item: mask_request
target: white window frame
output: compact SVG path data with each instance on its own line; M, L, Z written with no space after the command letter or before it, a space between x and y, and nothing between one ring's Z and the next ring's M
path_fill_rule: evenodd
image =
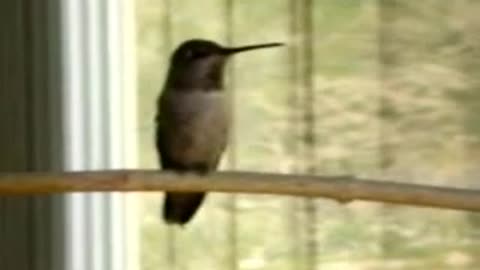
M63 91L63 126L65 169L71 171L105 169L133 168L136 164L136 107L134 45L135 40L133 35L134 7L133 0L61 0L60 7L62 27L61 34L62 39ZM73 194L65 196L65 236L64 240L65 252L65 270L138 270L138 246L135 235L138 231L134 222L128 222L130 213L126 204L130 204L131 196L117 193L99 193L89 194Z

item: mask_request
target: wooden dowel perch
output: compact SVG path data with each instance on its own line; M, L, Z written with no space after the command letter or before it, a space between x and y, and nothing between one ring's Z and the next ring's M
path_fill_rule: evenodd
M480 190L474 190L431 186L364 179L359 179L347 176L319 176L241 172L219 172L204 177L191 174L178 175L173 173L153 170L119 170L111 171L69 172L47 173L22 173L0 174L0 196L44 194L65 192L124 191L208 191L238 193L257 193L329 198L342 202L347 202L355 200L364 200L409 205L475 211L480 211Z

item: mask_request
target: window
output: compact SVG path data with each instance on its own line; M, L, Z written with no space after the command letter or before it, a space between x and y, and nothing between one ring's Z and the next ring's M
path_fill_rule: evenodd
M185 39L197 37L238 45L275 41L286 42L289 46L282 49L259 51L237 56L230 64L229 84L234 93L234 139L221 167L257 171L292 172L313 172L321 174L352 174L394 180L472 187L479 170L475 168L478 158L478 79L478 23L477 16L480 6L470 1L441 2L437 1L238 1L219 0L197 1L168 1L136 0L138 75L138 117L139 159L142 167L158 168L153 142L154 102L163 84L169 54L175 46ZM193 221L182 230L168 228L159 220L160 195L144 193L141 197L140 233L141 269L394 269L474 269L478 267L478 215L471 213L392 206L357 202L344 206L324 200L259 196L211 194Z

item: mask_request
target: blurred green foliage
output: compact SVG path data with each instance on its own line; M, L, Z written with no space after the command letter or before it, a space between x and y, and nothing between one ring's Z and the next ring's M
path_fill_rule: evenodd
M392 180L478 188L480 148L480 25L480 2L473 0L440 1L436 0L324 0L314 2L314 53L315 111L317 144L315 148L319 173L330 174L346 173ZM462 212L387 206L357 202L343 207L326 200L317 200L318 212L317 236L305 235L305 216L301 199L240 195L238 199L237 229L238 269L304 269L306 243L314 237L320 247L316 269L480 269L480 219L478 215ZM237 168L244 170L288 172L293 164L303 164L305 160L289 151L285 144L301 141L288 131L298 127L288 116L291 109L301 111L304 107L291 108L288 48L254 52L236 57L234 63L235 120ZM139 139L140 156L144 167L158 167L153 142L154 102L162 86L171 49L163 32L163 1L137 0L139 93ZM227 233L228 211L225 205L228 196L211 194L193 222L185 228L176 230L175 250L177 258L177 269L228 269L228 251L231 246ZM270 41L291 42L288 32L288 22L291 11L287 0L234 1L234 43L238 45ZM226 35L224 0L187 1L171 1L173 46L188 38L205 38L224 43ZM141 216L143 270L168 269L166 254L168 229L159 220L159 195L142 195L143 209ZM381 161L386 157L389 161L385 166Z

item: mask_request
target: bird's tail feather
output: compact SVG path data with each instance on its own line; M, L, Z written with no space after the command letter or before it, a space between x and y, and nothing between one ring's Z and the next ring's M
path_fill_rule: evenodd
M163 217L167 224L176 224L183 225L187 223L194 215L201 204L205 196L205 193L187 193L171 192L167 192L166 195L163 207Z

